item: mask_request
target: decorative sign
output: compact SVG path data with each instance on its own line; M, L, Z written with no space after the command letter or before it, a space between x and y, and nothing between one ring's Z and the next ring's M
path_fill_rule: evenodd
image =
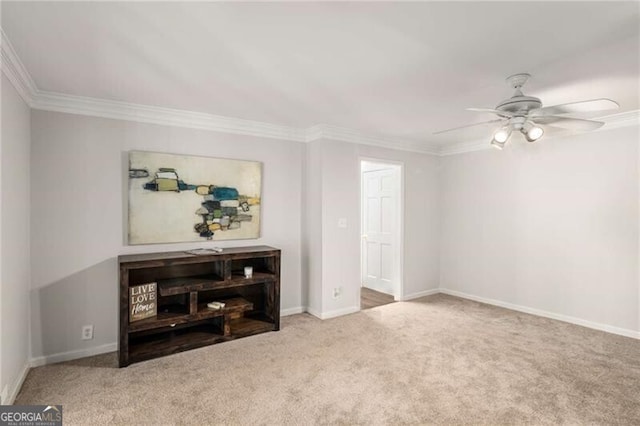
M155 316L157 315L157 283L154 282L146 284L130 287L129 292L130 299L129 303L130 311L130 322L136 321Z

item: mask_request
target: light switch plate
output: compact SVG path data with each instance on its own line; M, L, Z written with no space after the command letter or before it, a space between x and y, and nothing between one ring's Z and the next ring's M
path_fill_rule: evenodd
M338 227L341 228L347 228L347 219L345 218L339 218L338 221Z

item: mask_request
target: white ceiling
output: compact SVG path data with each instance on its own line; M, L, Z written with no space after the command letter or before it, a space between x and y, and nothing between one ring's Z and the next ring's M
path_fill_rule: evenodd
M491 128L434 136L434 131L495 118L490 115L465 111L465 107L492 107L512 94L503 78L518 71L534 74L524 93L540 97L545 105L603 97L619 101L622 112L640 109L640 2L535 2L317 3L53 2L2 2L2 27L39 90L221 115L302 128L321 123L354 129L383 138L441 145L489 136Z

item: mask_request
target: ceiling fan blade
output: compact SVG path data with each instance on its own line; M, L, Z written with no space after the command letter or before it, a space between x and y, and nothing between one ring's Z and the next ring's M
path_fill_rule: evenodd
M510 113L505 111L501 111L489 108L468 108L465 110L469 111L480 112L486 112L496 114L505 117L510 117L514 116Z
M596 99L563 104L552 106L544 107L531 111L531 115L556 115L561 114L576 113L600 111L614 110L619 108L619 104L612 100L604 98Z
M590 131L595 130L601 127L605 124L604 122L591 120L573 118L558 116L541 116L539 117L532 117L530 118L534 123L547 125L566 129L582 131Z
M476 126L487 125L487 124L496 123L504 121L503 119L494 119L496 120L492 120L484 122L476 123L468 125L452 128L432 133L435 135L453 131L464 129Z

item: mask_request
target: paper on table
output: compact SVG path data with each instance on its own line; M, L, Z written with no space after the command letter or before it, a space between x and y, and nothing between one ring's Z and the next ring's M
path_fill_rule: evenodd
M196 255L200 255L213 254L220 253L224 250L221 248L216 247L214 248L202 248L185 251L185 253Z

